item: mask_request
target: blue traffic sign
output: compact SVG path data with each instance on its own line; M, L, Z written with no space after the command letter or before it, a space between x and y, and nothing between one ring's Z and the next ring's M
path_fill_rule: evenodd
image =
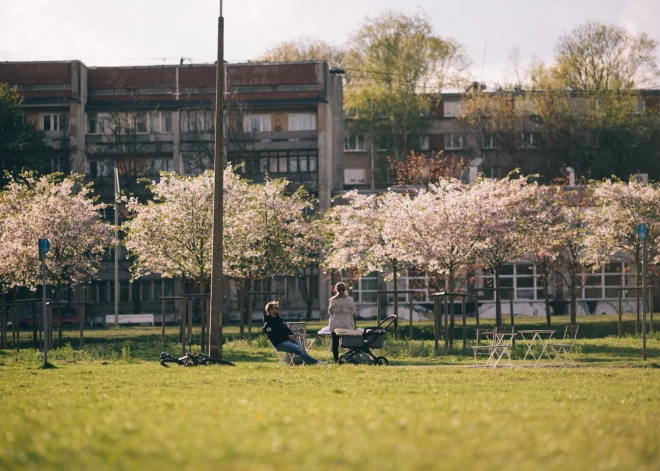
M46 238L42 238L44 239L39 239L39 248L41 253L45 255L46 254L50 251L50 243L48 239Z
M639 239L641 240L645 240L647 236L647 224L645 223L640 223L639 225L638 223L637 234Z

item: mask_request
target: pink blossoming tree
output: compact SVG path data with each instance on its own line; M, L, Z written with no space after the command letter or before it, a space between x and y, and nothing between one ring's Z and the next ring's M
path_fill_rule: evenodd
M592 263L599 264L605 263L612 259L626 259L634 262L636 269L637 286L641 286L642 262L642 243L637 234L637 226L644 221L648 226L647 243L651 250L651 263L660 263L660 252L658 248L660 229L660 190L656 184L643 184L632 180L628 182L609 179L592 183L594 204L586 219L590 230L585 240L587 256ZM637 325L640 321L638 312Z
M45 256L46 276L47 283L57 286L56 295L59 302L60 286L89 283L96 276L105 250L112 242L112 227L102 219L100 211L105 208L104 204L96 202L90 185L84 185L82 175L69 175L63 178L59 173L38 177L31 174L24 174L18 179L12 179L0 195L0 218L2 222L0 233L0 280L6 288L24 287L34 291L42 284L38 245L38 238L48 238L51 246L50 252Z

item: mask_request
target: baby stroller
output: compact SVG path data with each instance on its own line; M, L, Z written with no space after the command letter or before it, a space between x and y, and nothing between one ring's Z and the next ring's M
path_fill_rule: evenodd
M382 365L389 365L388 359L383 356L375 356L371 351L372 348L377 349L383 347L386 334L386 330L396 319L396 315L390 315L375 327L357 330L343 329L335 329L335 333L340 337L340 347L350 349L340 356L338 360L339 365L348 363L355 364Z

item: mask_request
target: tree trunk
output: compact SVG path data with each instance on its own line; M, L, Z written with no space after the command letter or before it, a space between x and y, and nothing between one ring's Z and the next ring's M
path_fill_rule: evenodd
M237 291L238 304L239 316L239 336L242 340L244 337L244 330L246 311L246 309L244 287L245 280L241 279L236 279L235 283ZM253 295L247 294L248 297Z
M397 275L398 265L396 260L393 260L393 268L394 296L393 298L394 314L396 317L394 321L394 338L397 339L398 337L398 282Z
M636 336L639 332L641 327L640 312L640 289L635 289L636 309L636 313L635 332ZM642 269L639 251L635 254L636 270L636 286L641 286L642 284L641 277L642 279Z
M549 299L549 294L548 290L549 284L548 276L545 276L543 280L544 295L545 303L546 316L547 328L551 327L551 317Z
M454 298L450 296L449 301L450 317L449 340L450 349L453 349L453 343L455 336L455 317ZM454 274L450 271L448 278L447 291L452 293L454 290Z
M141 305L140 294L139 289L132 289L132 295L135 313L137 314L141 313ZM182 289L185 293L185 284L182 280ZM133 288L140 285L133 284Z
M201 326L200 351L205 351L206 339L206 326L208 325L207 318L208 314L207 303L205 297L200 297L200 306L201 310L200 321ZM200 294L205 294L205 280L203 272L199 275L200 290Z
M495 289L496 312L496 327L502 327L502 319L501 300L500 293L499 289L500 285L499 279L500 275L499 271L499 267L495 269L495 285L496 291Z
M252 318L254 311L254 302L255 296L256 295L252 294L247 296L247 316L249 316L249 318ZM254 278L251 278L250 281L249 290L251 291L255 291L255 282Z
M577 300L577 288L576 290L577 281L575 277L571 277L571 285L569 290L570 292L570 314L571 326L576 324Z
M61 303L61 284L58 282L56 286L56 300L57 304L58 332L58 348L62 347L62 339L63 335L62 328L62 311L60 301Z
M307 296L305 300L307 305L307 309L306 318L307 321L311 321L312 317L313 302L312 291L312 285L313 279L312 281L314 271L312 268L310 271L310 276L304 280L307 284ZM321 315L319 315L319 319L321 319Z

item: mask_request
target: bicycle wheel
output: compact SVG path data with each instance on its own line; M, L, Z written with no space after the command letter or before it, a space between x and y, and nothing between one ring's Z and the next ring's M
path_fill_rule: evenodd
M201 364L205 366L210 365L214 365L214 364L230 366L237 366L231 362L224 360L214 358L210 357L205 357L201 362Z

